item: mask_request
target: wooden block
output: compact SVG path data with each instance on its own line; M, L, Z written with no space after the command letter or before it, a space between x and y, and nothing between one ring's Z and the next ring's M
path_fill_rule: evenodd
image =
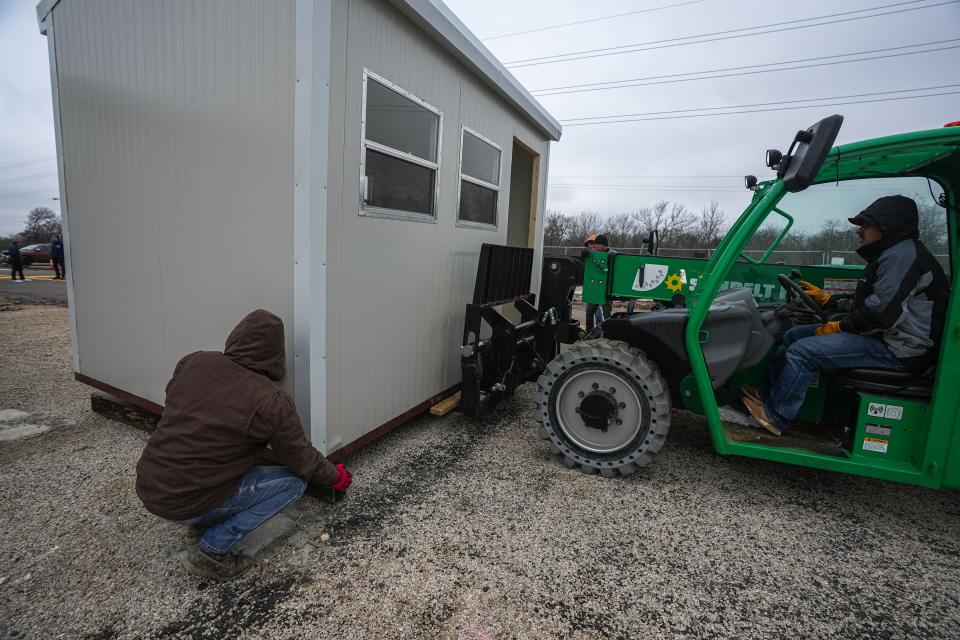
M435 416L443 416L445 415L457 407L461 398L461 394L458 390L458 392L436 404L430 408L430 413Z

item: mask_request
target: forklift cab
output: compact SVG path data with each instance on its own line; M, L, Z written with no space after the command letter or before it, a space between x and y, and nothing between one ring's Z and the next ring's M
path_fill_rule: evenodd
M602 326L603 337L637 347L655 363L670 389L671 404L706 416L716 451L927 486L960 488L960 396L954 391L960 371L960 304L952 290L937 365L928 370L849 369L820 374L810 386L796 422L781 438L730 419L729 408L741 406L742 384L768 388L767 367L783 331L777 324L793 281L801 277L831 294L854 293L864 262L855 251L817 246L813 260L791 242L791 231L821 229L824 238L855 233L846 220L883 195L904 195L916 200L920 213L921 241L938 260L950 280L957 267L960 190L960 125L833 146L843 118L834 115L797 134L787 154L768 150L767 164L778 176L762 182L748 175L745 184L755 195L707 263L658 257L590 255L585 265L584 300L590 302L658 294L657 276L673 296L684 295L684 308L610 320Z
M761 388L767 388L766 359L753 367L741 367L723 387L708 393L694 363L692 381L680 392L707 415L715 445L722 452L776 460L935 487L960 488L960 406L954 383L960 371L960 310L955 292L951 290L945 326L936 366L924 371L864 368L822 373L810 387L798 420L782 438L730 424L714 412L718 402L736 400L743 382L752 382ZM770 225L771 217L785 220L769 249L784 245L793 222L844 220L881 196L898 194L914 198L920 211L921 240L940 263L950 281L956 268L960 188L960 126L900 135L831 148L808 186L787 183L775 151L769 159L779 175L778 179L755 185L755 197L702 278L705 282L720 275L728 258L750 259L741 251L752 235ZM853 293L863 262L854 252L831 252L832 266L848 270L813 283L831 293ZM691 312L688 332L710 324L707 307ZM707 284L699 295L701 303L714 295L713 304L723 299ZM760 261L769 259L773 251L765 251ZM840 225L837 233L852 233Z

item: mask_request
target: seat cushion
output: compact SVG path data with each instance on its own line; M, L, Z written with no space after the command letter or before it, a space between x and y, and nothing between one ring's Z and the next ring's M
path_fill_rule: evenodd
M928 398L932 395L933 376L921 371L909 370L898 370L875 368L855 368L840 370L835 374L841 382L861 392L888 395Z

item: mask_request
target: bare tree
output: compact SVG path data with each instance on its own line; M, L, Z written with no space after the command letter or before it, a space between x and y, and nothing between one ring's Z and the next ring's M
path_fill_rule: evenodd
M727 223L725 213L719 206L718 202L712 200L708 206L704 206L696 222L694 235L699 246L713 248L717 246L727 228Z
M636 223L629 213L614 214L605 220L603 227L603 233L607 236L611 246L616 247L620 247L635 246L631 244L635 235Z
M683 204L676 203L672 205L667 201L660 201L651 207L645 207L632 213L631 218L635 223L640 237L646 237L652 229L659 230L659 238L661 246L672 246L671 242L676 239L683 233L689 231L697 222L697 216Z
M25 228L19 235L19 239L25 244L39 243L49 241L51 234L59 234L62 232L60 219L52 210L46 207L36 207L29 212Z
M571 218L557 211L547 211L544 220L544 246L561 246L566 242L571 224Z
M583 243L587 236L601 232L602 220L598 213L584 211L570 218L570 223L568 241L569 245L578 245Z

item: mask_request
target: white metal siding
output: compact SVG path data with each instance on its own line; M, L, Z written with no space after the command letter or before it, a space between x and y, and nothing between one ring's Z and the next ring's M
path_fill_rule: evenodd
M61 3L54 9L64 171L69 206L80 372L158 403L163 403L164 385L179 357L198 349L221 349L227 333L245 313L260 306L277 313L292 327L293 76L294 16L293 0L265 3L254 0L202 2L175 0L159 3L145 0L92 0ZM292 331L287 331L288 360L292 350Z
M481 242L505 242L508 219L510 160L513 137L542 152L544 168L547 143L524 119L394 8L381 0L351 0L335 4L332 88L328 257L328 449L336 450L460 381L459 357L464 305L472 295ZM358 216L362 74L365 67L443 111L443 124L437 224L432 224ZM503 147L503 184L499 204L499 227L496 232L456 227L460 124L475 130Z

